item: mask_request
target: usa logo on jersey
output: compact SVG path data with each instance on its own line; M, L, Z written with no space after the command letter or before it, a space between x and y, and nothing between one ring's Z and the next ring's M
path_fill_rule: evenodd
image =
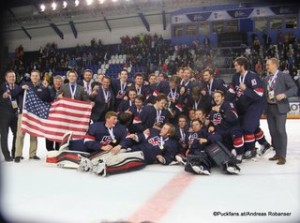
M111 136L103 136L100 142L101 147L102 146L105 146L111 143L112 141L112 140Z
M220 124L222 121L222 117L220 113L215 113L214 115L213 113L213 117L212 121L215 126Z
M237 97L241 97L243 94L243 92L239 86L236 86L236 93Z
M154 136L156 137L153 137L149 139L148 138L148 143L152 145L153 146L159 146L160 144L160 138L158 136Z

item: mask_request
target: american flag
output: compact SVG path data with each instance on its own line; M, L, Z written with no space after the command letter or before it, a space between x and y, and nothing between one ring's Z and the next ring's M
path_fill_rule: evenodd
M91 102L80 101L67 98L59 99L51 103L44 102L39 98L31 88L25 94L24 98L24 102L21 126L22 131L36 137L44 137L52 141L61 142L64 134L69 131L73 131L73 139L78 139L83 138L87 131L89 125L92 106Z

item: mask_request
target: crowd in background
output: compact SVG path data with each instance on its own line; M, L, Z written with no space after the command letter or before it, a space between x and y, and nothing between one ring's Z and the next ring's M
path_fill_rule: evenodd
M217 76L220 74L220 69L225 69L225 73L230 73L234 58L243 55L249 60L250 69L262 76L266 76L266 72L265 65L268 58L277 57L280 61L280 69L286 73L290 74L299 87L299 82L298 78L300 67L300 54L299 41L293 34L289 33L284 34L279 31L276 39L272 39L268 33L265 33L261 39L254 33L252 37L252 43L238 47L229 47L223 48L221 47L211 48L209 38L205 38L203 42L196 40L189 44L173 44L169 41L164 39L156 34L141 34L132 37L126 36L121 37L121 43L114 45L103 45L101 40L92 39L89 46L84 45L66 49L61 49L54 43L48 43L37 52L25 52L21 45L15 50L15 54L9 58L4 67L5 71L9 68L15 70L17 77L17 82L20 82L24 77L26 73L33 69L39 69L42 73L63 74L70 69L74 69L78 71L79 75L79 79L82 79L83 70L87 68L91 69L95 74L102 64L107 64L112 55L127 55L126 59L123 64L125 68L129 66L134 66L139 67L146 76L151 73L157 71L163 72L172 75L176 72L176 67L191 67L195 72L195 76L200 71L207 67L212 68ZM134 76L134 73L129 76Z

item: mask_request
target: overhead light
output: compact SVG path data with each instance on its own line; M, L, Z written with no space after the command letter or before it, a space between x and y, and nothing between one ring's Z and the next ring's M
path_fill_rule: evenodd
M66 8L68 3L65 1L63 1L63 8Z
M57 4L58 3L54 2L51 4L52 10L56 10L57 8Z
M41 12L44 12L46 8L47 7L43 4L41 4L40 7Z
M80 3L79 0L75 0L75 6L76 8L79 4Z
M119 0L112 0L112 2L117 2Z
M106 0L99 0L99 4L103 4L105 1Z
M87 5L91 5L93 2L93 0L86 0Z

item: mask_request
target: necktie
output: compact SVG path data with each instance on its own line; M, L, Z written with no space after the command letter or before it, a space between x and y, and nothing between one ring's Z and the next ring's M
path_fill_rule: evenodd
M72 92L74 92L75 86L72 84L71 86Z

